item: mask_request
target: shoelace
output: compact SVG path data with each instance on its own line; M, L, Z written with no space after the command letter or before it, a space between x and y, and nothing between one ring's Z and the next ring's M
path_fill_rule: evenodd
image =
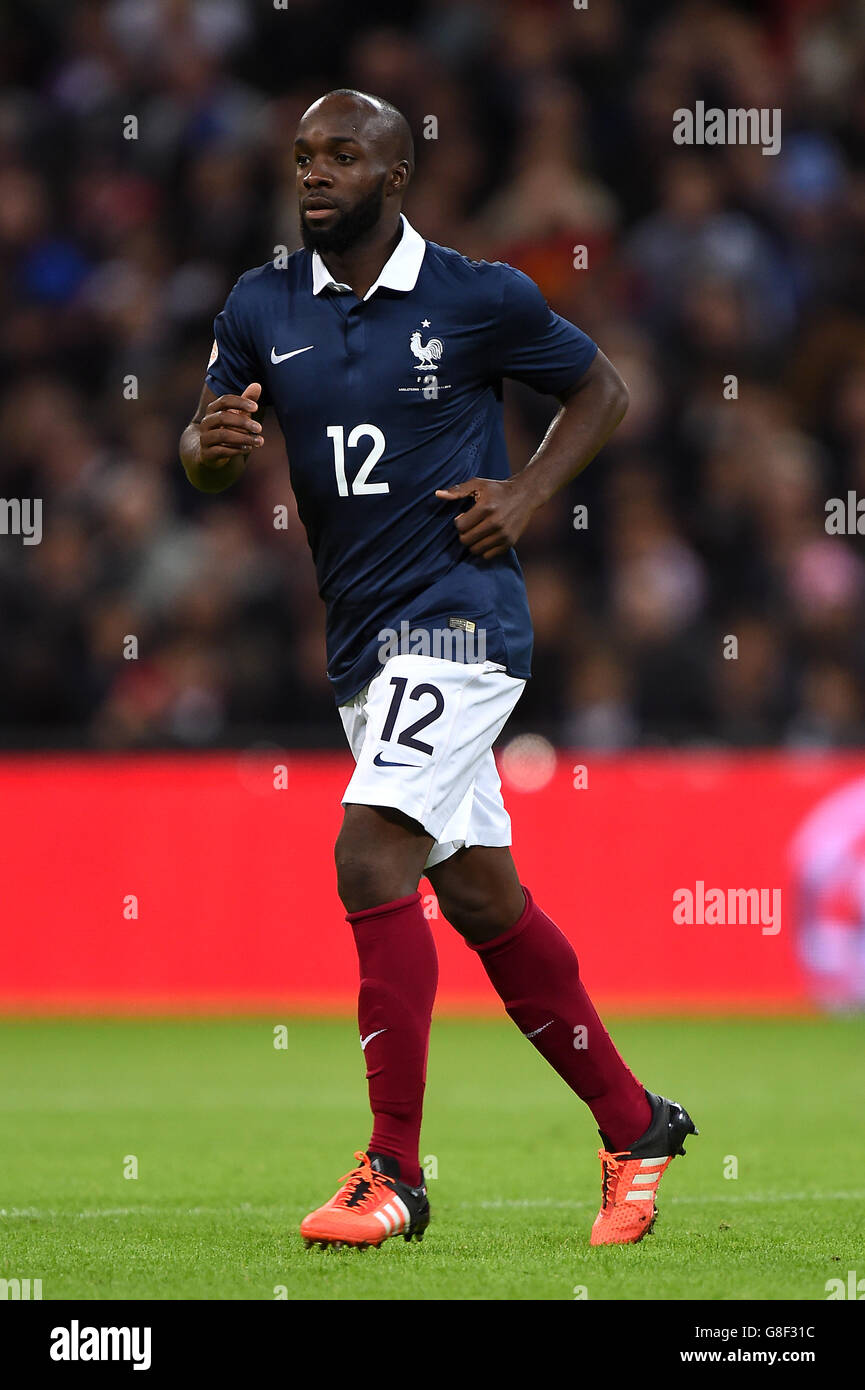
M369 1190L361 1195L358 1201L353 1204L355 1209L364 1205L377 1195L376 1188L381 1185L392 1187L392 1180L386 1175L373 1170L367 1153L363 1151L355 1151L354 1156L359 1162L358 1167L351 1170L341 1178L340 1182L347 1184L340 1195L340 1205L347 1205L362 1182L367 1184Z
M602 1208L606 1208L609 1188L612 1179L617 1176L621 1166L620 1160L626 1157L624 1153L616 1155L600 1149L599 1154L602 1170Z

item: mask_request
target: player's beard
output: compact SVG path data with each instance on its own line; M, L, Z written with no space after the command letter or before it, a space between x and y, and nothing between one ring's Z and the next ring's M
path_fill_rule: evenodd
M386 175L383 175L378 184L359 202L350 210L342 211L332 227L325 228L311 227L301 214L300 220L303 243L307 250L322 253L332 252L340 254L348 250L377 225L382 213L382 196Z

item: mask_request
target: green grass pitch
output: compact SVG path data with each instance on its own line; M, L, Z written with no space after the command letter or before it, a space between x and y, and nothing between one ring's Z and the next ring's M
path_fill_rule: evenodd
M638 1246L593 1250L586 1243L599 1200L598 1138L590 1115L507 1021L435 1020L421 1154L435 1157L438 1174L429 1182L433 1219L423 1243L390 1240L378 1251L306 1251L296 1231L305 1212L328 1197L370 1134L362 1062L353 1020L272 1019L211 1021L7 1021L0 1023L0 1107L4 1133L0 1163L0 1278L41 1278L44 1299L270 1299L295 1299L571 1299L583 1287L588 1299L823 1300L827 1279L865 1274L865 1182L861 1162L865 1132L865 1020L627 1020L611 1030L633 1069L649 1086L686 1104L701 1131L662 1181L656 1230ZM287 1047L274 1048L274 1025L287 1023Z

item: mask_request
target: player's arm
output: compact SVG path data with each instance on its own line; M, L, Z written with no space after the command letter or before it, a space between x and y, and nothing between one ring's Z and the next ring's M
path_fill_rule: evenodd
M563 406L553 420L542 443L522 472L505 481L474 478L445 490L438 490L435 495L448 501L474 497L474 504L454 519L461 541L474 554L490 560L504 553L517 542L534 512L587 466L610 437L626 413L629 400L627 387L610 361L599 349L588 368L571 388L556 393Z
M575 384L559 396L562 405L539 448L522 472L512 480L530 503L532 511L542 505L562 487L580 474L602 448L623 419L629 405L629 392L617 369L599 349L589 368Z
M254 418L262 389L260 383L252 382L239 396L229 394L217 396L205 384L195 414L181 436L179 449L181 462L189 480L198 490L211 493L223 491L237 481L243 472L251 452L263 445L262 425Z

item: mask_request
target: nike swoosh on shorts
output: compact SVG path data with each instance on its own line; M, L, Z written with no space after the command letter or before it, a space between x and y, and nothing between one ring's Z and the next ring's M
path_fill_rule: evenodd
M382 758L381 753L377 753L373 760L374 765L381 768L396 767L414 768L418 765L384 760Z

